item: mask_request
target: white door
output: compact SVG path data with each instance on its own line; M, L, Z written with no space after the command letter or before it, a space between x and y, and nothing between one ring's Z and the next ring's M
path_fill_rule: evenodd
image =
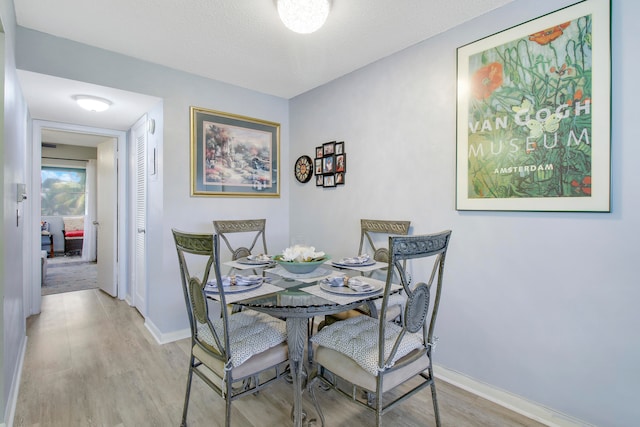
M117 177L116 142L112 140L97 145L97 166L96 170L97 182L97 207L96 211L97 253L97 279L99 288L113 297L117 296L116 252L117 244Z
M147 174L147 122L146 115L134 125L132 132L132 138L135 142L136 152L134 160L136 182L136 186L134 195L135 217L135 250L133 271L134 275L132 282L132 290L134 305L144 317L146 313L146 261L145 257L146 247L146 196L147 182L146 178Z

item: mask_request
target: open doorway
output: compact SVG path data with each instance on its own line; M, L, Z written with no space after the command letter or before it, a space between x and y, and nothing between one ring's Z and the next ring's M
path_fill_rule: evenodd
M41 304L41 236L36 231L41 218L40 197L41 138L43 130L55 130L80 134L90 134L116 138L113 160L117 178L113 180L115 199L113 203L115 232L106 235L114 240L115 288L113 294L120 299L130 299L128 284L131 279L128 269L134 264L131 259L132 249L131 200L128 199L131 183L130 149L128 140L133 124L153 110L153 117L159 124L156 129L162 130L162 100L156 97L108 87L22 70L16 70L33 121L29 137L32 141L30 156L32 160L30 175L27 185L28 193L36 197L29 197L27 222L29 226L28 263L24 271L29 275L24 288L25 312L27 316L39 313ZM111 101L111 106L105 111L98 113L81 109L76 102L78 95L92 95ZM156 132L154 144L161 142L162 131Z
M98 288L97 265L97 201L100 197L96 173L96 167L98 163L98 146L104 143L115 144L115 138L107 136L73 132L44 128L41 135L42 144L41 163L41 253L43 257L43 265L41 295L46 295Z
M96 151L95 159L96 169L95 174L96 188L93 192L96 204L95 215L84 218L83 223L84 241L79 253L87 255L91 252L91 242L97 241L94 252L101 251L100 258L96 264L96 280L99 287L112 296L123 298L124 290L119 292L118 272L121 267L117 262L119 238L118 217L124 213L126 207L124 202L119 203L118 190L120 181L124 179L124 170L117 169L119 151L117 147L122 147L123 158L126 145L126 133L121 131L85 127L77 125L39 121L35 120L33 128L33 186L40 187L41 175L44 159L43 153L47 154L47 147L43 148L43 144L55 144L57 138L63 138L65 142L69 142L78 147L86 147L93 144ZM39 312L42 293L41 289L42 277L48 269L48 262L42 259L41 246L35 247L39 255L34 257L41 265L37 270L40 274L32 280L31 301L33 313ZM34 223L42 222L42 202L36 196L32 202ZM61 257L66 252L62 232L55 235L62 250ZM108 198L103 204L106 210L99 216L98 212L100 201L104 196ZM106 170L101 178L99 177L101 164ZM57 159L54 163L60 164L61 159ZM126 157L121 162L126 165ZM56 252L54 239L54 258ZM94 235L101 235L99 239ZM99 186L99 181L104 183ZM67 159L73 156L67 155Z

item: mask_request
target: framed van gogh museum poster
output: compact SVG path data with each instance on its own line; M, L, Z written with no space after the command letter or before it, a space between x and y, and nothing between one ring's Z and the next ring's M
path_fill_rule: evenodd
M586 0L565 8L461 47L457 51L458 80L457 99L457 186L456 209L461 210L550 211L575 211L610 212L610 0Z
M191 133L191 196L269 197L280 197L279 172L280 124L222 112L190 107Z

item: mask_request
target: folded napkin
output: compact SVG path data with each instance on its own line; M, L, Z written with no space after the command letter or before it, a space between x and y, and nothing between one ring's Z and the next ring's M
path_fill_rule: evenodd
M226 287L231 285L231 277L227 276L223 276L221 277L223 286ZM206 284L205 288L217 288L217 282L215 278L210 280Z
M345 282L346 276L334 276L326 279L326 282L329 286L334 287L341 287L345 286Z
M347 286L351 289L357 292L365 292L373 290L374 288L370 283L360 280L356 278L350 278L347 283Z
M364 264L370 261L371 259L370 255L368 254L362 254L355 257L350 257L342 258L341 260L337 261L338 264L351 265L355 265Z
M258 275L249 275L245 276L239 275L233 276L222 276L223 287L227 287L232 285L241 286L247 286L256 284L262 282L263 277ZM216 279L212 279L207 282L205 289L217 288L217 283Z
M325 281L329 286L334 287L348 287L356 292L365 292L369 291L374 290L374 286L369 283L364 281L357 278L349 278L346 280L346 276L336 276L325 279Z

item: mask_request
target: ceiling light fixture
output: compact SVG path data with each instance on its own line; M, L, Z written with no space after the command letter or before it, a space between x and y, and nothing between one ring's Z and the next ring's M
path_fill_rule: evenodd
M106 110L111 106L112 102L106 99L93 96L85 95L76 95L72 98L84 109L90 111L97 112L101 112Z
M329 0L277 0L277 9L280 17L285 26L291 30L298 33L305 34L311 33L317 30L323 26L328 16L330 8L330 4Z

